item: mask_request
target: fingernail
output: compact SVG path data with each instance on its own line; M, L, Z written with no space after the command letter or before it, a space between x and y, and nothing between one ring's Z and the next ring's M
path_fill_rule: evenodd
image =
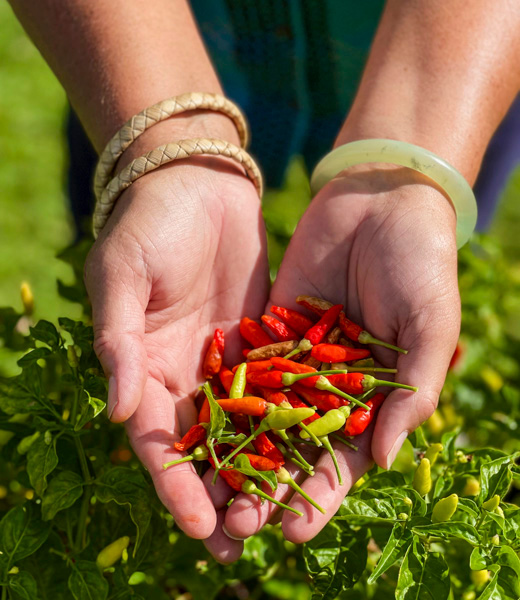
M404 442L407 437L409 432L405 430L398 437L394 443L387 457L386 470L390 469L396 457Z
M114 376L110 376L109 380L108 399L108 404L107 408L108 418L111 419L114 411L118 403L117 392L117 387L116 380Z
M239 541L243 541L248 538L244 538L236 536L235 536L229 533L228 529L226 527L224 523L222 526L222 529L226 536L234 540Z

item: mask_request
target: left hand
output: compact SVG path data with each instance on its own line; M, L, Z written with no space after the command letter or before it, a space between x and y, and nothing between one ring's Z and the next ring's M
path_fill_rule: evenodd
M316 454L315 476L306 479L302 486L327 512L324 516L297 495L289 503L305 513L299 518L286 511L281 520L285 537L292 542L304 542L315 536L336 512L350 488L371 466L374 459L382 468L389 468L407 435L427 419L434 411L458 337L460 322L460 301L457 282L457 252L455 240L455 214L450 201L431 185L431 181L407 169L365 167L332 181L316 196L300 223L291 241L271 293L269 306L273 304L295 307L295 295L306 294L323 297L335 303L343 303L346 314L378 338L408 349L409 353L404 355L376 346L370 346L375 358L384 365L398 368L398 381L419 387L418 393L402 390L391 391L381 409L374 426L354 441L360 450L356 453L340 443L334 446L343 473L344 485L339 487L331 459L327 453ZM225 527L232 536L244 538L257 532L276 513L271 503L263 503L241 494L226 512ZM291 494L286 485L280 485L274 497L287 500ZM299 480L305 474L292 472Z

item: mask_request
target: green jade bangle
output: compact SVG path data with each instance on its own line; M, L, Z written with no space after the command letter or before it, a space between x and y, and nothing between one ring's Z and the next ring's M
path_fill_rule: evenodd
M442 188L452 202L457 217L456 234L457 248L460 249L469 239L475 228L477 219L477 206L475 197L470 186L464 177L451 165L431 152L423 148L412 144L394 140L384 139L369 139L351 142L334 149L319 162L312 175L310 184L313 197L331 180L344 170L352 166L365 163L389 163L411 168L430 178Z

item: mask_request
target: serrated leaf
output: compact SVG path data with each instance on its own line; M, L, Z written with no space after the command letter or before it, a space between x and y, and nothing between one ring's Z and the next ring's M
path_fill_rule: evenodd
M109 585L94 562L83 560L78 560L72 567L72 572L68 580L68 586L72 595L75 600L104 600L108 597Z
M53 349L57 348L60 344L61 338L55 326L47 320L40 320L34 327L30 327L30 331L31 337L35 340L43 342Z
M399 523L395 525L376 566L368 579L368 583L372 584L385 572L403 556L405 555L412 540L412 533L407 529L403 529L402 525Z
M55 469L58 464L58 458L55 447L55 440L52 440L50 444L47 443L44 435L35 441L28 452L27 471L31 484L39 496L42 496L47 486L47 476Z
M71 471L63 471L54 477L50 482L42 500L42 517L45 522L55 517L56 513L71 506L82 496L84 481L78 474Z
M74 430L77 431L81 430L85 424L97 417L106 407L106 403L98 398L92 397L87 390L82 390L79 402L79 412L76 423L74 425Z
M13 574L9 576L8 584L13 600L35 600L37 597L37 585L35 580L31 574L27 571L20 571L16 574Z
M134 556L138 548L141 539L149 525L152 512L150 501L150 492L148 484L140 472L126 467L115 467L104 473L96 482L96 495L99 501L106 503L107 502L113 501L120 505L128 505L130 508L130 515L132 520L136 526L137 532L136 543L134 549Z
M26 503L10 510L3 518L0 522L0 547L2 551L0 555L0 563L3 563L7 569L16 562L32 554L44 543L48 536L50 531L50 524L44 523L39 516L38 512L32 504Z

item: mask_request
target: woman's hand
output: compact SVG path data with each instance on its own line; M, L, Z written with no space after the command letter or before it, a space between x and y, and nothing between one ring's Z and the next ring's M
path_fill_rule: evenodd
M237 324L244 313L260 315L268 296L269 286L265 234L259 201L254 186L235 166L220 158L197 157L150 173L132 185L120 198L113 213L88 257L86 268L86 282L93 309L95 348L109 381L108 411L112 421L125 422L130 440L137 454L152 476L159 497L184 531L192 537L206 538L214 532L217 519L216 511L224 507L229 498L227 486L221 482L209 493L189 463L164 471L161 464L182 456L171 445L197 420L193 397L200 380L203 355L216 327L226 329L227 344L226 357L236 363L241 355L232 356L240 348ZM231 539L219 548L210 548L220 560L235 559L241 552L241 544ZM223 535L219 529L210 540Z
M282 515L282 527L286 538L294 542L303 542L315 536L335 513L352 484L368 470L374 460L382 467L389 468L406 436L429 417L434 410L459 333L460 303L457 282L457 260L455 238L455 214L450 202L424 178L407 169L363 167L329 183L312 202L294 234L271 293L270 304L293 306L296 294L307 294L323 297L335 303L343 303L347 315L377 337L409 350L406 356L375 346L370 347L378 361L389 367L398 366L398 381L420 387L417 393L397 389L389 394L378 415L376 425L355 441L360 447L357 453L340 444L334 444L343 474L344 486L339 486L330 456L326 452L316 457L315 476L306 479L301 487L328 511L324 516L297 495L289 503L305 513L301 519L287 512ZM273 516L273 507L242 495L231 506L226 515L225 527L233 537L246 537L254 533ZM281 499L290 495L287 486L280 485L275 496Z

